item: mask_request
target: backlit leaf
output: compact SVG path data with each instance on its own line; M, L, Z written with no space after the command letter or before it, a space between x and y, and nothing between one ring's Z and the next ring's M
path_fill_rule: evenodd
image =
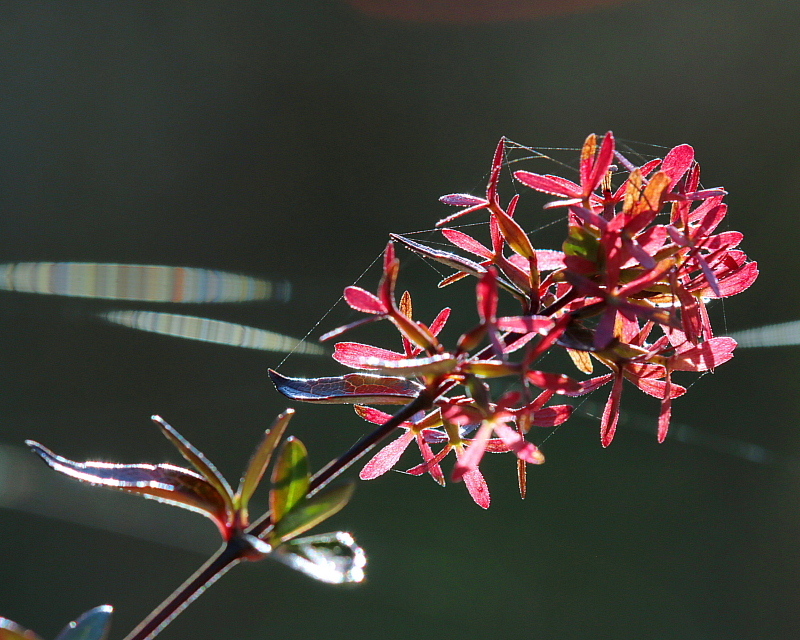
M290 378L270 369L269 374L278 391L294 400L327 404L406 404L409 398L415 398L424 388L416 382L403 378L354 373L343 376L307 379L303 378Z
M407 377L444 374L453 370L459 361L451 355L446 353L425 357L397 360L382 360L370 357L364 359L361 363L361 368L372 369L384 374L394 374Z
M159 416L155 415L151 418L170 442L176 447L184 458L193 465L198 472L211 484L225 501L228 508L233 512L233 492L227 481L207 458L187 440Z
M297 504L277 522L271 534L271 542L274 544L287 541L315 526L336 513L344 507L352 496L356 484L352 481L345 484L330 486L303 500Z
M263 439L252 455L245 472L242 476L236 496L236 506L247 520L247 509L249 501L261 480L274 451L294 413L294 409L288 409L277 417L270 429L266 430Z
M354 342L342 342L336 344L334 349L333 359L342 364L349 367L362 369L367 368L376 368L378 367L368 365L367 362L379 362L404 360L408 357L404 354L373 346Z
M373 294L359 287L354 286L350 286L344 289L344 296L345 300L351 308L366 313L378 315L384 314L388 312L387 307Z
M213 519L222 531L228 518L227 503L215 488L204 478L193 471L168 464L135 464L129 465L90 461L79 463L59 456L38 443L29 440L25 443L53 469L77 480L95 485L100 485L130 493L140 494L145 497L200 513Z
M345 532L335 532L294 539L281 545L274 550L270 557L319 581L334 584L362 582L364 578L364 569L367 561L365 553L355 542L352 536Z
M284 443L273 471L272 480L272 489L270 493L270 504L273 521L280 523L285 514L290 511L305 498L308 489L310 478L310 470L306 448L301 441L293 437L289 437Z

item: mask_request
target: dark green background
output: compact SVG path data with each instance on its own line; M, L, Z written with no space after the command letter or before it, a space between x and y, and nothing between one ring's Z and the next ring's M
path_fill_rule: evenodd
M729 189L729 227L746 233L745 249L762 267L753 289L716 307L717 318L731 330L800 318L796 283L800 129L800 3L719 0L635 2L596 12L516 23L462 26L406 24L367 18L338 1L267 0L260 2L5 2L0 17L0 261L78 261L199 266L292 281L295 295L289 304L162 306L302 336L379 253L389 232L426 229L447 211L435 198L451 191L481 191L494 146L501 135L538 147L579 145L588 132L612 130L623 139L670 146L688 141L696 147L706 185ZM800 477L790 460L798 455L797 355L790 348L746 350L675 403L675 419L702 433L764 446L782 457L761 465L713 447L654 439L657 402L627 388L624 403L646 415L629 419L607 451L599 447L597 419L575 418L545 443L546 465L532 470L528 500L516 497L512 463L506 456L489 459L485 469L495 502L487 513L471 504L464 489L394 474L360 486L352 504L329 525L352 531L370 554L369 581L352 590L322 586L270 562L230 573L161 636L166 639L513 638L568 639L782 639L800 637ZM147 420L159 412L235 479L261 431L285 405L265 375L283 356L169 339L103 324L92 314L113 307L106 302L0 292L0 443L16 445L31 437L70 457L179 462ZM200 555L15 510L0 511L0 613L50 638L76 614L105 602L116 606L112 639L121 637L203 560ZM347 407L299 408L292 430L307 443L317 467L346 447L367 429ZM172 526L175 535L213 549L212 526L196 516ZM289 375L324 375L340 370L327 362L296 356L281 369ZM122 497L122 510L173 520L169 508ZM435 273L409 259L408 277L424 290ZM421 317L431 317L440 301L421 295ZM73 495L89 505L102 490L79 489ZM448 294L447 301L470 300L467 285ZM538 227L538 207L528 207L524 224ZM339 307L323 328L352 317ZM457 330L475 320L469 305Z

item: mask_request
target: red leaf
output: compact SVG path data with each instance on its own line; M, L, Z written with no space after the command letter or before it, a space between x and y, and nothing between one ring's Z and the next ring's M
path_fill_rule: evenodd
M755 281L759 274L757 262L749 262L719 279L719 296L715 296L709 286L699 291L695 290L694 293L706 297L726 297L740 293L750 287Z
M575 380L565 375L534 370L529 370L525 375L528 381L538 387L555 391L556 393L567 394L575 394L582 389L581 384Z
M543 408L535 412L532 425L542 427L550 427L559 425L566 421L572 414L574 407L567 405L556 405Z
M555 326L555 322L549 317L532 315L533 316L524 316L502 317L497 319L496 325L500 330L513 332L522 334L529 333L538 333L543 334L549 331Z
M554 195L563 196L573 198L580 198L582 191L581 187L573 182L558 176L550 175L542 175L525 171L518 171L514 173L514 177L523 184L538 191Z
M486 199L468 194L458 193L448 194L440 197L439 201L445 204L456 206L473 206L487 203Z
M603 447L608 447L613 440L617 426L619 417L619 408L622 389L623 377L620 375L616 375L611 393L605 406L601 420L601 443Z
M562 251L550 250L541 250L537 249L536 254L537 264L540 271L549 271L563 268L565 266L564 259L564 254ZM510 260L512 260L516 256L511 256Z
M660 399L664 399L667 389L667 383L663 380L648 378L644 378L629 374L625 372L625 377L634 384L642 391L647 394ZM674 398L682 396L687 391L684 387L674 383L670 383L669 388L670 398Z
M671 358L671 368L675 370L692 371L702 371L711 370L732 358L737 344L733 338L727 337L711 338L711 339L697 346L677 354Z
M545 460L544 456L536 446L525 440L521 434L504 424L495 424L494 431L508 448L516 454L519 459L530 464L542 464Z
M434 336L438 336L441 331L446 323L449 317L451 312L451 308L443 308L436 317L431 324L429 328L430 333Z
M485 259L493 259L493 253L491 251L469 235L453 229L445 228L441 233L453 244L462 249Z
M484 478L479 469L473 469L465 473L463 477L464 482L471 497L481 508L488 509L490 505L490 495L489 490Z
M335 344L333 359L342 364L354 368L376 368L378 367L365 365L365 361L372 360L381 362L402 360L407 357L403 354L373 346L359 343L347 342L344 342Z
M344 291L344 296L345 300L352 309L366 313L378 315L384 315L388 313L388 308L373 294L357 286L347 286Z
M369 480L374 479L388 472L399 460L402 454L413 440L415 436L414 431L408 430L395 440L382 449L364 466L359 474L359 478L363 480Z
M673 185L682 178L692 165L694 161L694 150L689 144L684 144L675 147L669 151L665 157L660 170L670 178L670 184Z
M382 373L393 374L406 377L433 375L439 375L451 372L458 364L458 360L450 354L445 353L431 356L390 361L386 360L380 361L374 361L369 357L361 364L361 368L373 369Z
M484 276L480 279L476 288L476 293L478 312L482 323L494 323L498 304L498 300L496 280L497 280L496 272L494 268L490 268Z
M615 147L613 133L609 130L605 135L588 180L586 184L582 184L583 196L588 197L600 183L607 173L613 160Z

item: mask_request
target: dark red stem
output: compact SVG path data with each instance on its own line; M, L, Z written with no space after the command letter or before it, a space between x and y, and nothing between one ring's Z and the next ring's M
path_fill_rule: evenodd
M189 578L132 631L123 640L146 640L155 636L165 627L206 589L232 567L240 562L249 545L242 539L234 538L226 543Z

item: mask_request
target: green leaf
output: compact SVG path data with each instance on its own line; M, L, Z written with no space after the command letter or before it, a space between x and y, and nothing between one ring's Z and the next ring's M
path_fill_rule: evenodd
M289 437L284 443L279 457L273 470L272 481L273 487L270 493L270 504L273 522L278 522L299 503L306 497L310 479L310 470L306 448L301 441L293 437Z
M564 241L562 249L567 256L576 256L590 261L596 263L598 258L599 242L597 238L584 228L579 226L570 226L568 238Z
M247 510L249 501L260 482L271 459L272 455L290 420L295 413L293 409L288 409L275 419L270 429L266 430L262 440L255 450L241 479L235 498L236 507L241 513L244 519L247 520Z
M104 640L107 638L111 615L113 608L108 605L103 605L95 608L81 615L76 621L72 622L57 636L55 640Z
M150 418L155 422L167 439L171 441L185 459L191 463L197 470L222 496L230 510L234 511L233 500L233 493L229 484L209 460L203 454L184 438L172 427L159 416L155 415Z
M329 533L294 539L279 546L270 554L271 558L283 563L317 580L331 584L358 583L364 579L364 568L367 561L365 553L348 532Z
M41 638L36 634L5 618L0 617L0 640L41 640Z
M354 481L347 484L332 486L322 490L297 504L294 508L277 521L271 535L271 541L274 547L281 542L285 542L322 522L342 509L350 499L355 487Z

